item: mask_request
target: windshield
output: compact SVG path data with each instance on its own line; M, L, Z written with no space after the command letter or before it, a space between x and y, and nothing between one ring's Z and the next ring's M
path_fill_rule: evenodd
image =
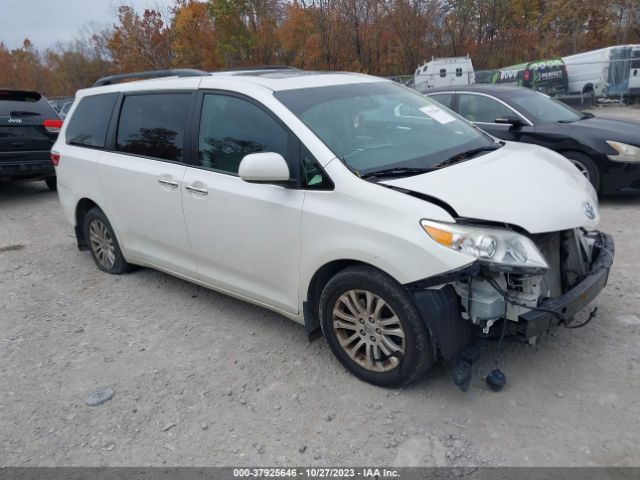
M559 122L566 123L584 119L585 115L569 107L563 103L539 92L529 91L515 93L510 99L525 116L539 122Z
M319 87L275 92L276 97L308 126L338 157L359 174L363 175L386 169L428 169L464 152L497 146L493 139L436 102L398 84L386 82Z

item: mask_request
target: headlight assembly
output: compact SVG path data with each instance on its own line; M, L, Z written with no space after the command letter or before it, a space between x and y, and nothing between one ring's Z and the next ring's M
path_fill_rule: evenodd
M433 240L444 246L476 258L490 270L507 272L526 270L532 272L541 272L548 269L548 265L533 241L523 235L509 230L489 227L481 227L421 220L421 226Z
M632 145L625 144L620 142L612 141L606 141L606 143L619 153L615 154L607 155L610 160L620 162L640 162L640 148Z

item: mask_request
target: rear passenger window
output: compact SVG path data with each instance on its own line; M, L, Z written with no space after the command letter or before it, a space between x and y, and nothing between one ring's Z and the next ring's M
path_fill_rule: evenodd
M190 93L162 93L158 94L127 95L124 99L121 110L116 141L116 150L123 152L179 162L183 160L184 141L189 105L192 97Z
M117 93L103 94L83 97L80 101L69 121L66 131L66 141L68 144L99 148L104 148L105 146L108 125L118 96Z
M289 134L273 118L262 109L253 103L233 96L214 94L206 94L204 98L202 110L199 136L198 165L227 173L237 174L240 162L245 155L258 152L277 152L287 159L287 153Z

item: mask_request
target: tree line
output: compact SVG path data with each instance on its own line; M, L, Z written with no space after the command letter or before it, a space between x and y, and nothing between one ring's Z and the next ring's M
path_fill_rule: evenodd
M495 68L531 60L551 58L616 44L640 43L640 0L497 0L176 0L171 8L139 11L128 5L120 5L111 27L80 32L75 41L39 50L27 37L20 48L10 49L0 42L0 87L39 90L50 96L72 95L77 89L89 86L98 78L108 74L170 68L195 68L209 71L263 65L289 65L311 70L348 70L385 76L411 74L419 64L433 57L470 55L476 69Z

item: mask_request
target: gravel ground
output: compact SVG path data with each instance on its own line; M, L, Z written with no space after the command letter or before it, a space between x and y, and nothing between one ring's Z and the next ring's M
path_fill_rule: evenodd
M493 366L491 350L474 366L474 383L466 395L452 384L448 367L438 367L423 380L400 391L372 387L347 374L322 340L308 344L302 327L277 315L146 268L120 277L98 272L88 254L77 251L71 228L62 217L56 196L40 182L20 185L0 184L0 429L0 466L267 465L434 465L441 466L496 465L523 466L640 465L640 312L638 237L640 233L640 198L602 199L602 229L615 235L617 252L608 287L595 302L600 314L587 327L576 330L557 329L534 346L506 344L500 365L508 377L508 387L501 393L490 392L481 379ZM83 399L97 387L112 387L116 396L98 407L85 406Z

